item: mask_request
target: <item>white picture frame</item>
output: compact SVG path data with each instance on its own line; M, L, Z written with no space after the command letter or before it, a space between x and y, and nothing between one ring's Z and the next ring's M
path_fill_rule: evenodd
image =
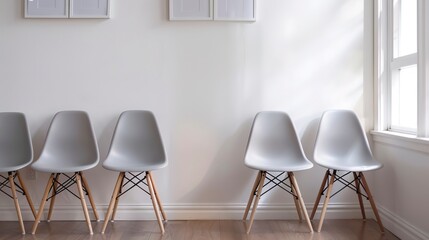
M70 2L70 13L69 17L72 18L110 18L110 1L108 0L69 0Z
M252 22L256 21L256 0L214 0L214 21L248 21Z
M69 8L69 0L24 0L24 17L27 18L68 18Z
M188 20L213 20L213 0L169 0L169 20L173 21Z

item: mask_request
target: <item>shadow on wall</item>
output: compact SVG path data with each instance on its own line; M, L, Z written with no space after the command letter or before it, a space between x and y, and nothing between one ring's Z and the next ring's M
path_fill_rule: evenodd
M99 164L94 168L86 171L85 175L90 186L96 187L98 186L97 190L92 193L96 203L108 205L116 180L118 176L118 172L107 170L102 167L102 164L106 158L108 152L115 127L120 113L114 113L105 118L109 120L105 126L100 132L99 138L97 138L99 150L100 158Z
M112 116L111 119L102 131L98 139L98 145L100 153L100 165L106 159L110 146L111 141L113 136L116 125L120 115L120 113Z
M301 139L303 149L308 159L314 162L313 155L314 151L314 147L317 134L320 120L320 117L315 119L311 120L305 129L303 135Z
M219 148L218 152L207 169L209 169L202 179L198 182L192 190L184 196L192 196L192 201L196 203L214 203L218 204L231 203L239 203L244 199L243 196L248 195L248 192L251 186L249 184L253 183L254 179L253 174L249 174L250 171L244 166L244 156L248 138L252 123L253 116L246 119L244 123L242 123L236 132L224 142L224 144ZM185 201L189 200L189 197L183 197L179 200Z
M52 119L54 115L53 113L52 116L46 116L44 120L42 120L42 124L34 133L32 140L34 154L33 157L33 161L37 160L39 158L43 148L47 135L48 130Z

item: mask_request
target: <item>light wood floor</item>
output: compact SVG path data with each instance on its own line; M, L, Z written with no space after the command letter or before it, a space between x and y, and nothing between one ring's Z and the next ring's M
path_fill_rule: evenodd
M168 221L165 225L166 232L164 236L161 235L156 221L118 221L109 224L104 235L100 234L103 222L93 223L94 231L94 235L89 235L85 221L73 221L69 222L55 221L49 223L41 222L35 235L31 235L30 231L33 222L24 222L27 232L26 236L21 234L18 222L0 222L0 240L27 239L74 240L83 240L87 239L96 240L150 240L154 239L191 240L233 240L238 239L255 240L300 239L311 240L338 240L342 239L347 240L397 240L398 238L388 231L384 234L381 234L375 221L371 220L364 221L360 220L325 220L321 233L308 234L308 228L304 222L290 220L286 221L272 220L255 220L251 233L248 236L245 232L245 224L241 221L215 220L211 221Z

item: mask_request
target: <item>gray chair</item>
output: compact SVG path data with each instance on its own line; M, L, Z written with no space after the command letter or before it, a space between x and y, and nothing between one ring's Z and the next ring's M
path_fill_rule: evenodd
M250 232L260 197L275 187L278 186L293 195L295 204L300 221L302 220L302 212L308 225L310 232L314 232L301 194L295 177L294 172L310 169L313 165L306 157L290 117L286 113L280 112L260 112L255 117L249 138L245 156L245 166L259 171L253 186L243 218L243 220L246 220L252 201L254 201L250 218L250 222L247 229L247 233ZM272 186L262 193L262 189L272 183ZM279 178L286 172L284 179ZM285 183L289 179L290 185ZM267 179L267 183L263 182Z
M90 234L93 234L91 223L85 199L85 193L87 194L95 216L96 220L99 220L98 216L89 186L82 172L90 169L96 166L99 160L99 152L94 132L88 114L82 111L64 111L56 113L51 122L44 147L38 160L32 164L32 168L38 171L51 173L44 192L35 222L32 229L32 233L35 234L40 220L43 213L45 203L50 199L50 205L47 219L49 222L51 218L56 195L65 191L67 191L76 197L80 199ZM77 194L69 189L76 183L78 192ZM53 193L48 199L49 192ZM62 175L65 179L60 181Z
M320 232L321 230L329 201L332 197L344 189L349 188L357 193L363 219L366 218L362 199L362 195L369 200L381 231L385 231L363 172L374 170L381 168L382 164L374 159L364 132L355 113L348 110L331 110L324 113L320 122L315 144L314 155L314 161L319 165L327 169L323 180L310 218L313 219L319 204L321 196L325 194L325 199L317 231ZM345 186L332 195L331 193L334 182L342 183ZM347 175L353 175L353 181L348 179Z
M107 158L103 163L103 167L109 170L119 172L119 173L102 229L102 233L104 233L109 220L114 220L120 196L121 196L136 186L150 195L161 232L164 234L164 227L161 219L160 212L165 222L167 219L160 200L151 172L167 166L167 159L161 138L155 118L152 112L139 110L126 111L121 114L117 123ZM148 186L148 191L142 187Z
M18 171L27 166L32 162L33 156L33 152L31 139L25 116L23 113L13 112L2 112L0 115L0 172L7 172L8 177L0 176L1 181L0 184L0 191L2 192L14 200L15 207L22 232L22 234L25 234L25 230L21 213L20 207L17 196L17 191L25 195L34 217L37 216L31 198L25 185ZM3 188L10 188L11 193L6 192ZM17 177L19 184L15 181Z

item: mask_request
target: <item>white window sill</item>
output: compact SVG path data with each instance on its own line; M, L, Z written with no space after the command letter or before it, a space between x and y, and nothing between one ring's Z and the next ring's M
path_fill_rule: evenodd
M382 143L398 147L416 151L424 152L429 154L429 138L423 138L417 137L413 135L398 133L387 131L370 131L373 140L376 142Z

